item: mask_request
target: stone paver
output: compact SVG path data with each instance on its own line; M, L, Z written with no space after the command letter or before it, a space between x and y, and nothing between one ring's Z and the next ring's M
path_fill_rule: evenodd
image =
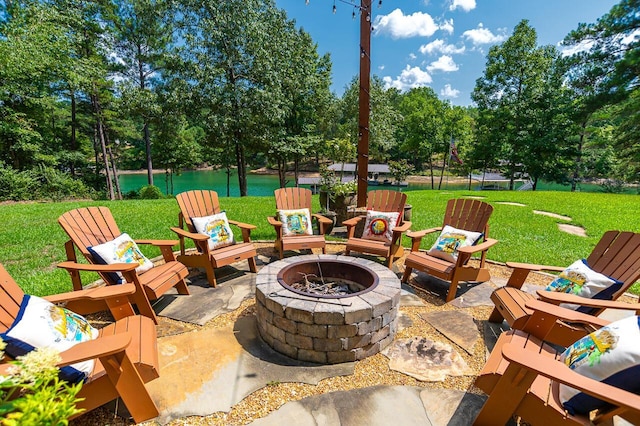
M448 376L461 376L474 374L464 360L450 345L440 342L435 342L423 337L415 337L411 339L397 339L381 352L389 358L389 369L401 372L422 381L443 381Z
M421 314L419 315L433 326L446 337L472 355L474 346L480 338L480 333L472 316L464 312L456 311L435 311Z
M376 386L348 391L339 391L306 398L299 401L289 402L278 410L265 417L252 422L251 426L277 426L289 424L299 426L337 425L346 426L358 426L362 425L375 426L399 425L406 426L423 426L470 425L484 402L484 397L459 391L430 390L418 387L404 386Z
M158 345L161 376L146 385L161 414L156 420L163 425L174 419L194 415L203 416L220 411L226 412L247 396L271 382L294 382L315 384L328 377L353 374L354 362L335 365L319 365L293 360L271 349L258 337L254 317L241 317L234 326L223 329L206 329L158 339Z

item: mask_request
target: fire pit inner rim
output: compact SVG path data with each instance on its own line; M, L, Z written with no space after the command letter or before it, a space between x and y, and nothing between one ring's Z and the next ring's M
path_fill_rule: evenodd
M368 267L357 263L330 259L311 259L292 263L282 268L277 275L277 280L282 286L291 291L304 296L326 299L333 299L351 297L366 293L372 290L378 285L379 281L378 274ZM347 279L351 281L357 282L365 287L363 290L347 294L335 295L307 292L298 289L292 286L287 283L290 274L297 272L301 269L312 268L319 264L322 271L322 275L326 278L341 279ZM344 273L358 274L358 277L352 275L344 276L336 276L335 268L339 268L340 272ZM332 264L331 268L327 273L321 264ZM360 280L353 278L360 278L365 277Z

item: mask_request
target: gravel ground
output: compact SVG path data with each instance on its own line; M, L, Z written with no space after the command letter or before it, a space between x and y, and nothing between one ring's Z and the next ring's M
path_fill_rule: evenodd
M383 354L377 354L356 363L354 374L349 376L328 378L315 385L296 383L280 383L269 385L253 393L234 406L229 413L217 413L204 417L188 417L173 421L169 425L245 425L276 410L287 402L334 391L368 387L378 385L401 385L453 389L476 393L482 392L473 386L474 376L456 377L448 377L444 382L421 382L411 377L388 368L388 360ZM416 292L425 302L426 307L402 307L400 311L413 321L413 325L398 332L397 338L425 337L449 343L464 359L474 372L479 372L484 364L487 350L481 337L470 354L450 341L419 316L423 312L454 310L459 309L444 303L444 300L414 286ZM131 421L117 416L105 408L99 408L71 422L73 426L98 425L126 425L135 424ZM209 328L221 328L232 324L241 316L254 315L255 306L253 300L247 300L236 311L217 317L202 327ZM481 333L483 332L482 321L486 321L492 309L488 307L465 308L475 320ZM186 324L161 317L160 331L177 327L182 328L186 331L202 328L196 325ZM502 265L490 264L492 277L508 278L511 270ZM549 275L532 273L528 282L544 284L549 282ZM258 243L258 253L268 256L273 253L272 244ZM328 253L340 252L345 247L337 244L330 244L327 249ZM100 322L108 321L107 317L94 317L93 321ZM403 260L399 259L397 265L403 271ZM145 422L144 425L156 425L156 422Z

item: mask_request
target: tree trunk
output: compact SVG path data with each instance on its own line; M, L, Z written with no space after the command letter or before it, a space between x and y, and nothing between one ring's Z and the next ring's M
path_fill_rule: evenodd
M278 167L279 187L283 189L286 185L286 160L284 160L280 158L278 158L277 163Z
M238 173L238 178L240 193L241 197L247 196L247 190L246 167L246 161L245 157L244 148L239 138L240 136L239 130L236 134L236 143L235 141L236 154Z
M153 169L151 151L151 145L149 127L149 125L146 121L143 129L144 135L146 154L146 161L148 182L149 186L154 184L153 177Z
M115 200L114 190L112 184L112 180L108 157L105 135L102 119L101 108L99 101L98 96L95 92L95 86L94 88L94 92L91 96L91 100L96 117L96 124L98 140L99 141L105 170L106 178L107 191L111 200Z
M581 130L578 145L578 150L575 162L575 166L572 177L571 182L571 192L575 192L577 188L577 183L579 178L582 154L582 149L584 141L587 123L587 120L584 120L581 124Z
M112 169L113 169L113 176L115 187L115 193L118 200L122 200L122 195L119 183L119 181L116 163L115 159L112 152L111 146L109 145L107 150L108 150L109 157Z
M71 112L71 132L70 149L74 152L78 150L77 139L77 116L76 118L77 108L75 94L74 90L70 87ZM73 161L70 164L70 173L73 178L75 175L75 165Z

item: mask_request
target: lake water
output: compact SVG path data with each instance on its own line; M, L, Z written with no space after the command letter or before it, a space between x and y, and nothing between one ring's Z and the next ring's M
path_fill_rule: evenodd
M177 194L188 190L197 189L215 190L220 196L227 196L227 179L226 172L222 170L200 170L196 171L185 171L180 175L173 175L173 193ZM247 178L248 186L248 196L270 196L279 186L278 175L268 175L248 174ZM124 194L130 191L136 191L147 184L147 176L145 172L140 174L121 174L119 178L121 189ZM542 183L538 185L538 190L570 191L570 186L564 185ZM235 197L240 196L237 175L233 170L230 179L230 196ZM168 193L164 173L155 173L154 178L154 184L160 188L164 193ZM443 181L441 190L464 190L468 189L468 184L454 184ZM422 190L431 189L431 184L411 184L407 187L403 187L402 191ZM582 184L579 189L586 192L595 192L600 190L599 185ZM369 190L387 188L395 188L388 186L369 186ZM472 189L479 189L478 182L472 182ZM289 186L293 186L293 179L290 178Z

